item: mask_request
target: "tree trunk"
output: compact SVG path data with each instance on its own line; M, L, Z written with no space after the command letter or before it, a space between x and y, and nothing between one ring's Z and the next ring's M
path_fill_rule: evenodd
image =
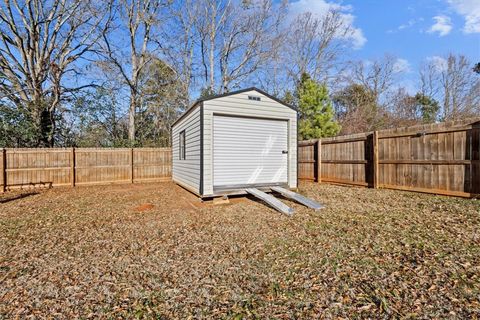
M450 91L447 84L447 86L444 87L444 108L443 113L444 111L444 117L443 121L451 120L449 119L450 117Z
M54 147L53 116L47 108L39 108L37 114L35 121L35 126L36 124L38 134L38 138L37 143L38 147Z
M48 147L53 148L55 144L55 133L56 129L55 116L55 110L47 110L48 121L47 126L47 143Z
M209 69L210 75L210 93L214 93L215 83L214 73L215 71L215 60L214 62L215 56L215 43L216 33L215 29L216 27L214 23L212 21L210 37L209 56L209 65L210 71Z
M32 100L28 103L29 107L28 108L30 113L32 117L32 123L34 131L34 135L36 138L31 142L35 143L36 147L54 147L54 120L55 122L53 111L49 109L47 103L44 99L40 90L35 90L32 96Z
M132 145L135 143L136 130L135 125L136 103L137 99L136 93L132 90L131 89L130 102L129 110L128 129L128 136L129 140Z
M214 69L214 50L212 46L210 49L210 58L209 56L210 64L210 92L213 92L215 87L214 74L215 70ZM212 45L213 47L213 42Z

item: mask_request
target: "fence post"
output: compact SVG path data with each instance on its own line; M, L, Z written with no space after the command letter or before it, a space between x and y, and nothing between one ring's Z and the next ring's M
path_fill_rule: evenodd
M76 170L75 149L73 146L71 149L71 158L70 163L71 167L70 174L71 174L70 178L71 182L71 186L74 187L75 185L76 174L75 170Z
M322 164L321 145L321 139L318 139L317 142L317 164L316 162L317 170L317 183L321 183Z
M2 193L6 192L7 186L7 170L6 172L7 166L6 149L4 148L2 148Z
M379 186L378 182L379 168L379 164L378 143L378 131L374 131L372 136L373 140L373 174L373 188L377 189Z
M130 170L131 168L130 174L130 178L132 185L134 182L134 148L131 148L130 157Z

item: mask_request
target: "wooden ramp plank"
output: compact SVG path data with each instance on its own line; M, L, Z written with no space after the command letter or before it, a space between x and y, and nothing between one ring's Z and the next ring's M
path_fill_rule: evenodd
M292 199L304 205L317 211L324 208L325 207L321 204L311 199L305 197L299 194L281 187L271 187L272 190L281 194L286 197L290 199Z
M287 205L282 202L271 195L261 191L255 188L249 188L244 190L246 191L246 192L258 198L267 203L274 208L279 211L285 214L289 215L293 215L294 211L293 208L288 207Z

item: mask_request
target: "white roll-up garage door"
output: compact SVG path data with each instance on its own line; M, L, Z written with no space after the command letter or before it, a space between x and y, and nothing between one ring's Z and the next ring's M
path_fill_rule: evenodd
M288 121L215 115L213 126L213 185L215 189L253 185L263 185L287 183L288 155Z

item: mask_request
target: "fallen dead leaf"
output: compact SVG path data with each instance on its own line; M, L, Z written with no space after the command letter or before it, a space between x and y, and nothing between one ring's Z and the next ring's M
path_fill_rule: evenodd
M260 318L298 319L319 318L475 318L479 313L480 244L478 234L480 223L480 201L395 191L345 187L307 183L299 185L302 193L326 205L322 211L315 212L290 201L282 200L295 209L295 216L286 217L260 202L244 198L232 198L230 206L215 206L200 202L197 197L171 183L42 189L38 194L8 193L0 196L0 258L0 318L140 318L182 319L221 318L231 319ZM140 208L149 214L131 214Z

